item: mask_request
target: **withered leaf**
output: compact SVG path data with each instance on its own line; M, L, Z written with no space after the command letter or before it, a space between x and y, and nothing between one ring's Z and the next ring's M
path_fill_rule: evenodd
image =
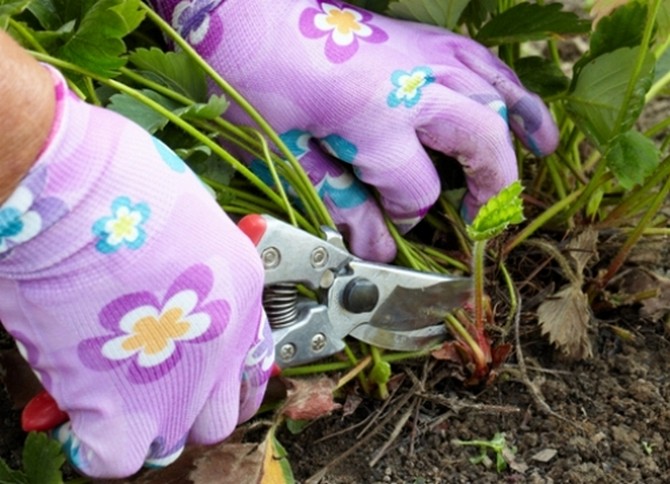
M561 350L567 357L578 360L592 357L592 349L589 334L591 313L587 297L578 285L570 284L565 286L554 295L546 299L538 308L537 313L542 333L548 336L551 343Z
M336 382L329 378L325 377L306 379L296 379L284 378L287 385L287 398L280 411L285 416L294 420L312 420L324 416L341 407L342 406L334 401L333 392L336 387Z
M567 246L568 252L575 263L576 267L576 274L581 277L585 268L591 260L597 257L597 249L598 233L593 227L588 226L570 241Z
M642 268L635 268L622 274L621 281L619 285L619 292L616 296L618 300L630 303L640 301L642 306L640 312L642 317L657 321L666 316L670 311L670 279L663 276Z

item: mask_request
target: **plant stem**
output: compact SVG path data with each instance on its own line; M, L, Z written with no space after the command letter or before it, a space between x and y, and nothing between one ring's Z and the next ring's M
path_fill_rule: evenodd
M598 224L598 228L605 227L609 227L614 225L627 215L630 216L635 207L646 206L648 202L647 201L654 186L662 181L670 175L670 156L668 156L658 166L653 175L648 178L643 185L639 187L632 193L628 195L615 208L611 210L602 222Z
M557 202L539 215L522 230L515 235L503 248L502 253L503 256L507 254L521 243L528 238L547 222L571 204L581 195L585 188L580 188L568 195L563 199Z
M648 5L647 17L640 46L640 50L637 59L627 86L625 95L620 107L614 127L613 133L619 133L626 118L630 102L635 90L650 47L651 38L656 24L655 20L660 6L661 0L651 0Z
M314 207L319 218L313 222L317 226L325 224L334 227L334 223L323 202L318 195L306 174L295 157L264 118L224 79L165 21L145 4L141 4L146 16L162 30L181 49L194 59L199 66L222 90L229 97L243 109L268 137L293 167L298 175L299 185L294 188L303 196L306 204Z
M375 365L386 363L382 360L381 355L381 351L377 346L370 345L370 349L372 360ZM376 385L378 385L379 397L384 400L388 398L389 394L388 387L386 382L380 382Z
M476 240L473 244L473 253L472 257L473 265L472 272L473 276L474 294L474 310L475 326L478 328L483 329L484 325L484 314L483 310L484 298L484 264L486 240Z
M78 66L54 57L33 51L30 53L38 60L49 63L61 69L69 70L94 79L102 84L109 86L143 103L163 116L197 140L208 147L216 154L244 176L257 188L279 206L283 205L282 199L243 164L215 142L203 134L190 123L186 121L143 94L139 91L113 79L108 79L83 69Z
M664 202L670 190L670 178L668 178L661 189L654 198L651 204L635 228L630 234L610 264L606 272L602 277L598 279L595 290L599 290L605 287L623 264L633 247L642 236L653 218ZM594 295L590 291L590 296Z
M477 368L484 368L486 364L486 358L481 348L472 336L463 326L459 320L452 314L448 313L445 317L447 326L460 338L465 342L472 351L476 364Z

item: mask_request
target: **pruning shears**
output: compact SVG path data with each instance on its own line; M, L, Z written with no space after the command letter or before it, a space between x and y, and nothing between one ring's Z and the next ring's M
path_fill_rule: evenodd
M411 351L425 348L444 339L447 331L442 321L447 312L466 303L471 295L472 282L469 278L421 272L389 265L365 261L352 255L345 247L341 234L327 227L322 228L324 238L320 238L270 216L253 214L245 216L238 225L255 244L263 262L265 273L263 302L272 330L275 347L275 361L280 368L299 365L329 356L342 351L348 336L379 347L399 351ZM304 287L316 295L316 299L306 297L299 292Z
M343 350L348 336L378 347L399 351L413 351L428 347L446 338L446 329L442 321L447 312L466 303L471 295L472 282L469 278L421 272L389 265L364 261L350 253L345 247L341 233L323 226L324 239L267 215L251 214L241 219L237 226L254 242L263 264L265 273L263 304L271 326L275 349L276 370L300 365L331 356ZM22 425L25 431L51 429L69 419L47 392L42 392L29 402L22 413Z

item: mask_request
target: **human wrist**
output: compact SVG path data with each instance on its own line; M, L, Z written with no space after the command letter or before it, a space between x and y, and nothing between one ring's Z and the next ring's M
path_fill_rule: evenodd
M31 57L4 32L0 32L0 50L3 56L3 68L0 74L0 90L3 100L0 110L0 144L3 148L0 152L0 204L7 199L37 159L47 140L52 127L55 111L55 98L52 78L48 71Z

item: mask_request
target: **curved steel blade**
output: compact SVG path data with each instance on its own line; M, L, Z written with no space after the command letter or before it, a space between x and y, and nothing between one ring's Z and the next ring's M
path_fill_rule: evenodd
M368 324L362 324L353 330L350 335L359 340L375 346L396 351L416 351L428 348L445 340L447 333L446 325L436 325L413 331L398 331L386 330L372 326Z
M426 287L418 287L410 288L399 285L392 290L390 295L383 301L370 317L369 324L379 329L402 331L414 330L437 324L442 321L447 313L458 307L462 307L471 296L472 288L472 280L465 278L454 278Z

